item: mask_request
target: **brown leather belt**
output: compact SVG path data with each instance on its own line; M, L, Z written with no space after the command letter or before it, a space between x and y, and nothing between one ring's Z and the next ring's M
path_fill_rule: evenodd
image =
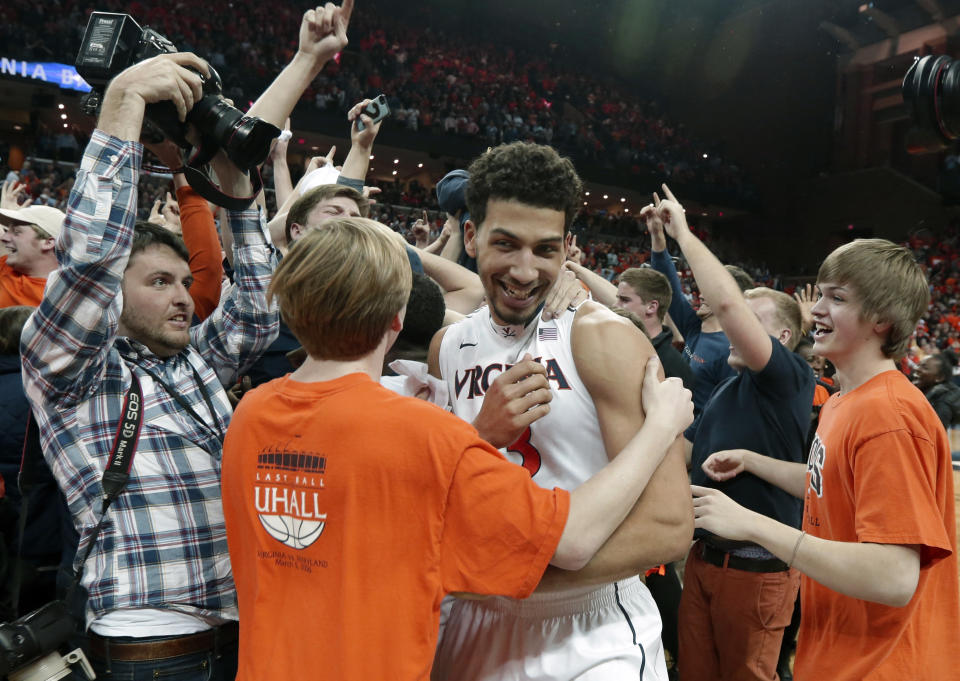
M99 636L91 632L89 639L91 652L99 658L117 661L135 661L158 660L207 651L214 651L217 646L221 647L238 641L238 623L231 622L214 629L193 634L141 642Z
M789 569L786 563L778 558L758 559L739 556L711 546L700 540L701 557L704 561L715 566L756 573L765 573L782 572Z

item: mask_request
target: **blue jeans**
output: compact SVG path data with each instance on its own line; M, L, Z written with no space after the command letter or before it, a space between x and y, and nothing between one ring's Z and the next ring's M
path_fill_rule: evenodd
M204 651L173 657L156 660L130 661L120 661L101 658L97 655L91 655L90 660L98 679L113 681L234 681L237 670L238 645L235 641L216 650ZM132 638L115 638L110 640L117 642L142 642L161 641L170 637Z

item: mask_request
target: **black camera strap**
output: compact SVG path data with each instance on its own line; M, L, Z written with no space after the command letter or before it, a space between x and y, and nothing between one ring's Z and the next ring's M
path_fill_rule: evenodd
M220 430L217 421L217 413L212 398L208 393L202 378L194 366L190 365L196 383L210 414L212 425L208 424L187 401L182 394L167 384L158 374L144 366L139 367L152 378L155 383L159 386L182 408L190 415L197 427L205 431L209 436L222 442L225 436ZM202 448L207 449L201 445Z
M112 502L116 500L127 484L142 426L143 410L143 397L139 379L131 369L131 384L125 396L123 407L113 446L106 469L102 478L103 502L99 519L76 570L64 600L70 604L74 592L81 579L84 565L89 557L101 531L107 510Z
M206 173L200 167L206 165L213 157L217 150L216 146L208 146L202 145L194 148L182 167L172 172L182 172L190 186L205 199L230 210L243 210L249 207L264 187L259 169L256 165L248 170L253 190L251 196L241 197L233 196L225 193L211 181Z
M23 576L23 544L29 506L29 498L36 486L36 481L41 475L38 469L45 465L42 461L38 427L31 410L27 411L27 423L21 457L21 462L17 485L21 494L20 510L17 529L17 548L11 581L11 605L13 612L18 613L21 583Z

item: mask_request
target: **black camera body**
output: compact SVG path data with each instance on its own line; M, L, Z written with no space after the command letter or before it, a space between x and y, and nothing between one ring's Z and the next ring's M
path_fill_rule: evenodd
M914 125L907 133L907 150L914 154L935 152L947 149L960 134L960 62L947 56L928 55L915 61L905 75L901 88L904 101L907 106Z
M239 169L250 170L263 163L269 154L272 140L280 135L279 128L256 117L247 116L223 99L221 78L211 66L210 75L198 73L203 81L203 96L189 111L184 122L180 121L174 104L168 101L149 104L146 108L144 128L148 138L171 140L185 150L193 146L186 138L187 124L193 124L201 136L197 161L204 164L221 148ZM75 64L78 72L93 88L84 107L90 114L99 109L104 90L111 79L129 66L159 55L173 53L178 50L166 37L149 28L141 28L130 15L94 11L90 16ZM203 194L200 187L194 187Z
M88 678L92 678L92 669L80 650L74 651L66 656L60 656L57 649L70 638L76 628L76 622L64 601L54 601L12 622L0 624L0 678L37 679L59 678L66 673L67 665L79 662L87 673Z

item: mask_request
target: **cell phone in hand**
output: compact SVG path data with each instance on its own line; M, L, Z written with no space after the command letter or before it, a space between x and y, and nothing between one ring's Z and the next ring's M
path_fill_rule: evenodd
M362 109L361 113L369 116L374 124L380 121L391 113L386 96L382 94L370 101L370 103ZM361 131L365 129L365 125L359 115L356 120L357 129Z

